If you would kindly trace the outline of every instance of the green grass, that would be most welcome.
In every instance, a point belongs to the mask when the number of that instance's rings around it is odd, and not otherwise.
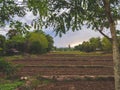
[[[24,82],[22,81],[14,81],[16,82],[12,82],[0,83],[0,90],[14,90],[18,87],[24,84]]]
[[[50,52],[53,54],[69,54],[67,55],[71,54],[76,55],[80,56],[78,55],[87,56],[100,56],[103,55],[101,56],[108,55],[112,55],[109,53],[104,53],[104,54],[101,52],[89,52],[89,53],[77,51],[58,51],[54,52]]]
[[[3,58],[5,60],[20,60],[26,58],[37,58],[39,56],[36,54],[30,54],[28,55],[18,55],[8,56],[0,57]]]
[[[84,52],[76,51],[55,51],[57,52],[53,52],[53,54],[86,54]]]
[[[6,56],[2,57],[3,59],[8,60],[14,60],[21,59],[25,58],[21,55],[14,55],[12,56]]]
[[[101,52],[91,52],[89,53],[77,51],[57,51],[53,52],[49,52],[52,54],[66,55],[72,55],[70,54],[77,56],[100,56],[113,55],[110,53],[104,53],[104,54]],[[32,58],[36,58],[40,56],[38,54],[34,55],[36,54],[30,54],[27,56],[28,55],[22,56],[24,55],[18,55],[8,56],[0,57],[6,60],[17,60],[24,59],[26,57]]]

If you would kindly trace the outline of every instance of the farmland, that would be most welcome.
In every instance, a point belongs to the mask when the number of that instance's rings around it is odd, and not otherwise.
[[[22,65],[21,69],[18,72],[19,75],[24,76],[40,76],[45,78],[54,79],[57,81],[43,86],[38,85],[36,88],[36,90],[114,90],[114,82],[113,65],[112,56],[110,55],[87,55],[69,54],[57,54],[53,53],[51,54],[39,55],[35,57],[26,57],[22,59],[11,60],[10,62],[11,62],[14,64],[18,64]]]

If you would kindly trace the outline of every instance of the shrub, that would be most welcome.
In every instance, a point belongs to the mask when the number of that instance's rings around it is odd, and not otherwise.
[[[33,42],[32,42],[30,46],[30,53],[36,54],[41,53],[42,53],[42,48],[39,42],[37,41]]]
[[[3,48],[0,48],[0,56],[4,55],[3,54]]]
[[[11,74],[15,73],[16,69],[12,64],[2,59],[0,59],[0,72],[1,72],[7,75],[8,76],[13,75]]]

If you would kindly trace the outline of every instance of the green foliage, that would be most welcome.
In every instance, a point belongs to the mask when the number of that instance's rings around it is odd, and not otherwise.
[[[98,38],[90,38],[89,41],[86,42],[85,40],[82,44],[80,44],[74,47],[75,50],[78,50],[86,52],[92,52],[98,50],[107,52],[111,52],[112,50],[112,45],[110,41],[106,38],[104,36],[101,40],[98,36]]]
[[[4,83],[0,84],[0,90],[14,90],[18,87],[24,84],[22,81],[17,81],[10,83],[11,82],[7,83]]]
[[[6,40],[4,36],[2,35],[0,35],[0,55],[3,55],[4,54],[5,46],[5,42]]]
[[[30,48],[29,51],[30,49],[30,53],[37,54],[38,53],[42,53],[43,51],[42,50],[41,43],[40,45],[39,41],[35,41],[31,42],[31,44],[29,48]]]
[[[5,42],[6,38],[5,40],[5,36],[1,35],[0,36],[0,47],[3,48],[4,48]]]
[[[48,52],[52,50],[53,48],[53,43],[54,43],[53,39],[50,35],[46,35],[47,40],[48,42],[48,46],[47,50]]]
[[[101,39],[98,37],[96,38],[90,38],[89,43],[90,41],[91,46],[93,46],[93,50],[95,51],[96,49],[100,49],[100,51],[102,47],[101,43]]]
[[[46,37],[44,33],[40,32],[32,32],[28,35],[27,39],[28,45],[27,45],[30,53],[35,53],[33,54],[38,53],[43,53],[47,51],[48,46],[48,42]]]
[[[34,19],[31,24],[36,30],[42,29],[42,25],[43,26],[46,24],[42,21],[46,20],[44,18],[48,15],[48,11],[49,9],[48,4],[48,0],[38,0],[40,1],[36,0],[28,0],[28,6],[29,10],[33,12],[33,15],[36,15],[34,16],[38,15],[39,12],[40,19],[39,17],[37,20]]]
[[[49,35],[46,35],[43,31],[39,30],[35,30],[34,32],[30,32],[25,35],[23,35],[19,32],[16,30],[10,30],[7,34],[9,38],[6,40],[6,54],[11,55],[16,54],[12,51],[13,49],[19,52],[20,53],[24,52],[36,54],[44,53],[49,51],[52,50],[54,41],[53,42],[53,38]]]
[[[11,30],[10,29],[6,35],[9,39],[13,39],[11,38],[20,34],[20,32],[16,31],[18,30],[12,29]]]
[[[3,56],[4,54],[4,49],[2,48],[0,48],[0,56]]]
[[[18,35],[22,35],[28,33],[28,29],[29,31],[31,27],[25,23],[24,23],[17,21],[11,21],[10,24],[10,28],[15,29],[16,30]],[[9,35],[9,32],[8,33]]]
[[[40,33],[32,32],[34,33],[30,33],[29,41],[34,42],[34,41],[38,41],[41,45],[43,48],[47,48],[48,46],[47,40],[44,34]],[[44,41],[44,42],[43,43],[43,41]]]
[[[104,37],[102,40],[102,47],[103,51],[111,52],[112,50],[112,45],[110,41],[106,38]]]
[[[94,51],[93,47],[89,42],[85,42],[85,40],[82,44],[82,50],[86,52],[90,52]]]
[[[84,43],[78,45],[74,47],[75,50],[79,50],[85,52],[91,52],[95,51],[94,48],[94,47],[90,42],[86,41],[82,42]]]
[[[9,50],[13,48],[19,50],[17,51],[23,52],[25,47],[25,38],[24,37],[20,35],[15,35],[17,36],[14,36],[10,39],[6,41],[6,50]]]
[[[18,17],[22,17],[26,14],[25,10],[27,10],[23,7],[21,7],[15,3],[15,0],[0,0],[0,14],[1,12],[0,17],[0,27],[5,25],[7,23],[5,22],[14,21],[13,18],[15,15],[20,16]]]
[[[9,76],[15,73],[16,68],[10,63],[2,59],[0,59],[0,72],[2,72],[7,75]]]
[[[109,24],[107,15],[105,11],[104,2],[104,0],[38,0],[28,0],[28,5],[31,11],[36,12],[35,15],[37,15],[37,10],[40,14],[40,20],[36,20],[39,21],[35,24],[44,23],[45,21],[43,20],[41,20],[42,15],[44,17],[46,16],[46,22],[46,23],[42,25],[45,25],[47,27],[52,26],[54,27],[54,31],[61,36],[63,32],[64,35],[67,31],[72,29],[72,31],[79,30],[81,29],[82,25],[86,24],[88,28],[91,27],[95,30],[99,30],[102,28],[100,27],[109,28]],[[115,21],[120,19],[120,16],[119,11],[120,7],[119,0],[110,0],[110,7],[112,15],[112,16]],[[48,15],[47,17],[46,15]]]

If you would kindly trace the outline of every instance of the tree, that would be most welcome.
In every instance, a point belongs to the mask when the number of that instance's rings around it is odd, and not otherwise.
[[[52,37],[50,35],[46,35],[47,40],[48,42],[48,46],[47,50],[48,52],[52,50],[54,46],[53,47],[54,42]]]
[[[75,45],[74,50],[78,50],[83,51],[83,46],[84,45],[80,44],[76,46]]]
[[[84,41],[82,44],[82,51],[89,52],[95,51],[94,50],[94,49],[92,45],[87,41]]]
[[[24,37],[21,35],[15,35],[17,36],[13,36],[12,38],[6,40],[6,55],[11,55],[18,54],[19,52],[19,54],[24,52],[26,48],[25,47],[25,41],[26,41],[25,37]]]
[[[90,41],[90,44],[94,47],[94,51],[97,49],[101,49],[102,48],[101,41],[100,37],[96,37],[98,38],[90,38],[89,43]]]
[[[11,21],[10,26],[11,29],[7,32],[6,37],[7,35],[9,39],[13,39],[11,38],[18,35],[24,36],[23,35],[27,34],[29,29],[30,29],[30,26],[25,23],[24,23],[17,21],[13,21],[15,22]]]
[[[102,45],[102,50],[108,52],[112,52],[112,45],[110,41],[106,38],[105,37],[101,39],[103,40],[101,41]]]
[[[46,38],[45,34],[42,33],[44,32],[32,32],[28,34],[27,39],[27,45],[29,53],[34,53],[34,54],[47,52],[48,44],[47,38]]]
[[[12,29],[8,31],[6,35],[9,39],[11,39],[15,36],[19,35],[20,34],[17,30],[13,29]]]
[[[115,77],[115,90],[120,90],[120,72],[119,74],[120,68],[120,55],[117,38],[116,35],[116,23],[120,18],[119,10],[120,8],[120,1],[118,0],[28,0],[28,8],[32,11],[33,11],[35,15],[39,12],[40,17],[39,19],[40,23],[38,23],[35,21],[39,26],[44,25],[45,20],[47,21],[46,26],[54,26],[54,31],[58,34],[59,32],[60,36],[62,33],[66,33],[68,30],[72,29],[73,31],[78,30],[80,30],[82,25],[85,24],[89,27],[91,27],[95,30],[97,30],[103,35],[111,41],[113,50],[114,71]],[[23,16],[25,15],[24,8],[14,3],[14,0],[0,0],[1,5],[0,10],[1,14],[0,15],[0,25],[3,26],[7,20],[8,21],[13,20],[12,17],[17,14],[19,16]],[[104,33],[103,31],[106,27],[110,32],[112,37],[111,38]],[[42,24],[41,22],[42,20],[43,22]],[[62,10],[62,14],[61,12]],[[35,25],[36,27],[36,24]]]
[[[5,50],[5,40],[6,40],[4,36],[2,35],[0,35],[0,55],[3,55]]]
[[[40,16],[42,16],[42,8],[44,8],[45,13],[44,16],[47,14],[49,16],[46,18],[47,22],[46,26],[54,26],[54,31],[58,34],[59,32],[60,36],[62,33],[65,33],[72,28],[73,31],[81,29],[81,26],[84,24],[88,25],[88,27],[92,27],[92,29],[99,31],[99,32],[111,41],[113,49],[113,56],[114,66],[115,84],[115,90],[120,90],[120,55],[117,38],[116,35],[116,23],[120,18],[119,10],[120,8],[120,1],[118,0],[40,0],[40,2],[37,0],[27,0],[33,5],[29,6],[34,8],[32,9],[38,9]],[[106,27],[111,34],[111,38],[104,33],[103,31]],[[40,6],[42,2],[43,4],[44,5]],[[43,6],[44,6],[46,7],[42,7]],[[45,3],[46,1],[46,5]],[[39,6],[38,4],[39,2]],[[62,10],[62,14],[61,12]]]

